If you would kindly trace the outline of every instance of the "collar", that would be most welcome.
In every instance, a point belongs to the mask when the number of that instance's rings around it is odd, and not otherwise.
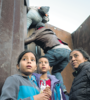
[[[44,80],[46,81],[50,79],[48,78],[46,79],[39,79],[43,81]]]
[[[40,27],[39,29],[38,27],[38,30],[42,28],[44,27]]]
[[[34,75],[31,76],[31,80],[29,77],[30,76],[24,76],[20,74],[18,75],[22,77],[33,81],[36,82],[36,79]]]
[[[73,73],[72,73],[75,78],[80,72],[84,66],[85,64],[86,66],[87,61],[82,63],[81,63],[78,68],[77,67]]]

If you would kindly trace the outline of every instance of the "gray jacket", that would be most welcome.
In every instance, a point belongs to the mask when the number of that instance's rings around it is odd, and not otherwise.
[[[18,75],[11,75],[13,76],[9,76],[6,80],[3,86],[0,100],[33,100],[34,99],[33,96],[39,94],[39,88],[35,85],[36,81],[34,76],[30,77],[32,78],[30,80],[29,77]]]

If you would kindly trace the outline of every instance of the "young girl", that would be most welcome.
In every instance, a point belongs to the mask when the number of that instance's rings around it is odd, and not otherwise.
[[[31,74],[37,69],[36,64],[36,58],[35,56],[31,51],[27,50],[28,51],[24,51],[19,55],[17,63],[17,68],[20,72],[22,74],[18,75],[13,75],[8,77],[5,82],[3,86],[0,100],[49,100],[50,96],[51,96],[47,91],[47,89],[42,93],[39,94],[39,88],[35,85],[36,81],[34,76]]]

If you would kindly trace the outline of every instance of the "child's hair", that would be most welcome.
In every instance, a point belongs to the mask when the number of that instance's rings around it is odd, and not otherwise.
[[[46,58],[48,61],[49,63],[49,59],[45,56],[41,56],[40,58],[39,56],[38,63],[41,58]],[[50,66],[50,63],[49,64]]]
[[[21,58],[22,60],[23,55],[30,52],[31,53],[35,56],[36,60],[37,63],[37,59],[36,56],[33,52],[29,50],[26,50],[22,52],[19,56],[17,61],[17,65],[19,65]]]

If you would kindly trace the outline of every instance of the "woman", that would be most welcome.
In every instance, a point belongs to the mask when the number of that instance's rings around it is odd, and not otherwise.
[[[90,58],[88,54],[82,49],[73,49],[75,50],[71,51],[70,56],[70,63],[72,67],[75,71],[74,73],[73,71],[73,76],[75,77],[73,82],[72,85],[71,89],[70,94],[69,100],[90,100]]]

